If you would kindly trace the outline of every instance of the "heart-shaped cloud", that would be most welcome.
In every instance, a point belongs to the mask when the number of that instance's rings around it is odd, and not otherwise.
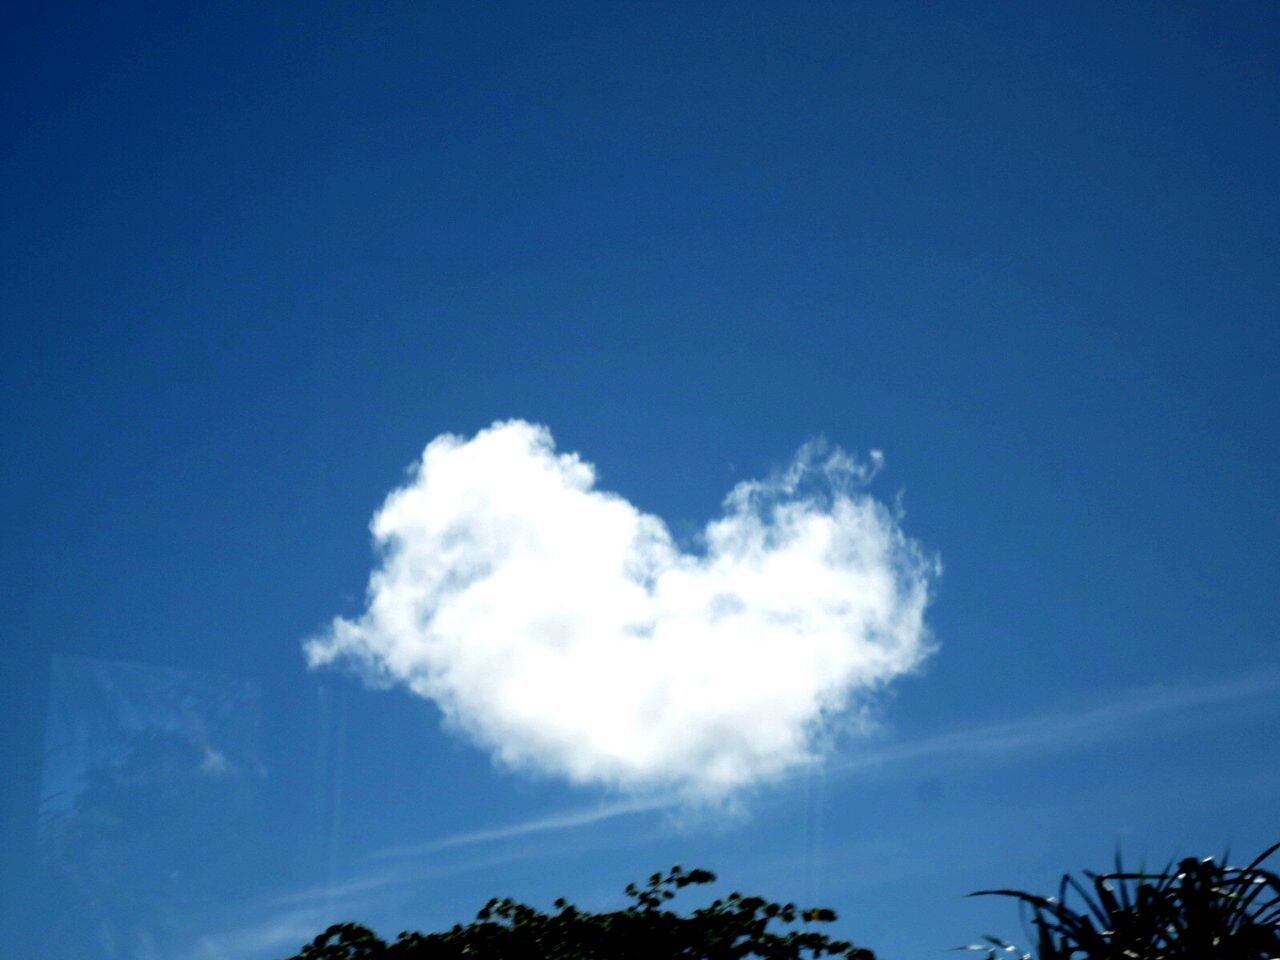
[[[304,647],[312,667],[347,660],[376,682],[399,683],[439,705],[447,720],[506,763],[630,790],[673,789],[694,800],[722,799],[746,786],[774,778],[822,754],[832,723],[859,707],[884,683],[915,668],[932,649],[923,616],[938,564],[902,533],[896,514],[861,491],[873,471],[841,453],[806,446],[784,475],[734,487],[694,553],[678,547],[664,523],[614,494],[595,489],[595,469],[575,454],[558,454],[547,428],[514,419],[495,424],[469,440],[446,434],[428,444],[409,484],[392,492],[371,522],[381,561],[370,578],[367,609],[357,620],[339,618]]]

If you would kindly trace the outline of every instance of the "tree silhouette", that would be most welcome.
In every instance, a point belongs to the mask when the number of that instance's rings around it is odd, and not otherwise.
[[[835,912],[824,908],[805,909],[733,893],[683,916],[664,908],[682,887],[715,881],[714,873],[675,866],[667,874],[654,873],[644,886],[630,885],[625,890],[632,903],[622,910],[604,913],[587,912],[558,899],[551,914],[508,899],[491,899],[472,922],[431,934],[403,932],[390,944],[357,923],[333,925],[289,960],[681,960],[814,960],[826,956],[848,960],[876,960],[871,951],[810,929],[772,930],[770,925],[833,921]],[[1278,843],[1241,869],[1211,859],[1186,859],[1159,872],[1124,872],[1118,860],[1112,873],[1084,872],[1082,881],[1065,874],[1055,898],[1014,890],[988,890],[972,894],[1012,897],[1030,910],[1036,952],[1024,952],[996,936],[964,949],[986,952],[986,960],[1201,960],[1280,960],[1280,876],[1261,867],[1280,847]],[[1067,903],[1072,895],[1081,901],[1078,908]]]
[[[666,874],[654,873],[644,886],[628,885],[626,892],[633,903],[621,910],[599,914],[581,910],[561,899],[555,902],[553,914],[507,899],[492,899],[470,923],[437,933],[403,932],[390,944],[356,923],[331,926],[290,960],[527,960],[656,960],[675,957],[684,960],[737,960],[754,956],[766,960],[802,960],[827,956],[853,960],[875,960],[873,952],[813,930],[793,929],[783,933],[769,929],[773,923],[830,922],[837,916],[825,908],[798,909],[794,903],[781,904],[733,893],[685,916],[663,908],[685,886],[714,882],[716,875],[702,869],[685,870],[677,865]]]

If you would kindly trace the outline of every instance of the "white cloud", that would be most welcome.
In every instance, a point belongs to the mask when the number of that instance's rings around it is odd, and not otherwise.
[[[834,722],[855,712],[883,684],[915,668],[931,650],[924,614],[937,564],[901,531],[897,515],[860,489],[879,465],[863,466],[844,454],[808,445],[780,477],[736,485],[693,553],[677,546],[662,520],[595,486],[595,469],[575,454],[558,454],[547,428],[517,420],[497,423],[469,440],[446,434],[429,443],[409,483],[391,493],[371,523],[381,562],[370,578],[367,609],[357,620],[339,618],[304,647],[312,667],[345,660],[376,682],[403,685],[438,704],[449,722],[508,765],[635,791],[666,788],[698,799],[717,799],[821,756]]]
[[[199,765],[199,770],[206,775],[213,777],[225,776],[234,772],[233,766],[222,751],[206,746],[203,751],[203,757]]]

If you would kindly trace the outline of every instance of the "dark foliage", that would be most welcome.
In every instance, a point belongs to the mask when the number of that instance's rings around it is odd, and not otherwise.
[[[1277,843],[1244,868],[1232,868],[1211,860],[1186,859],[1157,873],[1123,871],[1118,856],[1115,871],[1107,874],[1084,873],[1084,882],[1064,875],[1057,897],[1047,897],[1014,890],[981,891],[973,895],[1011,896],[1030,909],[1037,960],[1263,960],[1280,957],[1280,875],[1262,868],[1262,863],[1280,848]],[[986,951],[989,960],[1018,953],[1017,948],[997,938],[988,936],[986,945],[967,948]],[[1081,901],[1079,908],[1066,904],[1072,893]],[[1021,953],[1022,960],[1030,960],[1031,954]]]
[[[836,919],[832,911],[819,908],[800,910],[792,903],[780,904],[735,893],[683,916],[663,908],[683,886],[714,882],[715,876],[706,870],[684,870],[676,865],[668,874],[654,873],[644,886],[629,885],[625,891],[634,903],[616,912],[596,913],[580,910],[560,899],[552,914],[506,899],[490,901],[471,923],[433,934],[403,932],[393,943],[386,943],[365,927],[349,923],[331,927],[290,960],[535,960],[736,960],[755,956],[764,960],[800,960],[828,956],[852,960],[876,960],[871,952],[812,930],[795,929],[782,933],[769,929],[773,923],[826,922]]]

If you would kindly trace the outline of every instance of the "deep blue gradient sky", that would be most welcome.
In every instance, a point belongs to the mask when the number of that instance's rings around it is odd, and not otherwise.
[[[1135,857],[1257,850],[1280,837],[1278,480],[1280,14],[1274,4],[737,4],[313,4],[9,5],[0,16],[0,218],[6,525],[2,594],[3,934],[18,956],[282,957],[331,919],[366,918],[388,931],[463,920],[494,893],[612,905],[626,882],[676,861],[718,869],[729,884],[781,897],[812,897],[842,911],[839,929],[892,958],[934,956],[985,931],[1019,933],[1014,909],[961,896],[982,885],[1048,886],[1062,870],[1105,865],[1117,843]],[[929,616],[939,652],[881,702],[876,737],[844,745],[825,771],[765,789],[719,821],[659,810],[577,817],[627,799],[509,772],[444,730],[431,704],[306,667],[299,644],[336,614],[358,614],[371,560],[368,519],[431,438],[511,416],[542,423],[598,467],[601,481],[688,538],[715,514],[731,485],[781,466],[810,437],[887,456],[872,493],[903,502],[906,530],[940,555],[945,568]],[[99,768],[117,779],[64,835],[48,831],[56,785]],[[216,741],[235,775],[222,775],[193,730]]]

